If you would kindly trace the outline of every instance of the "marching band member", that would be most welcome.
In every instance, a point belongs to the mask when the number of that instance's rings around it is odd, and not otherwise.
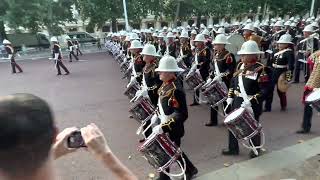
[[[196,49],[195,54],[195,59],[194,64],[199,71],[201,76],[205,82],[209,75],[210,63],[211,53],[210,49],[204,44],[207,42],[203,34],[198,34],[195,39],[194,41]],[[196,97],[197,95],[199,98],[199,90],[196,90],[194,97],[194,100],[192,104],[190,104],[190,106],[194,106],[199,105],[199,102],[197,102]]]
[[[207,42],[206,41],[206,46],[210,49],[214,48],[212,46],[212,39],[210,37],[210,32],[206,29],[205,28],[202,32],[202,33],[204,36]]]
[[[170,56],[164,56],[160,61],[159,66],[156,70],[159,74],[160,78],[163,82],[162,86],[158,89],[159,99],[158,106],[160,113],[161,124],[154,127],[152,132],[160,134],[163,133],[168,133],[170,138],[177,146],[181,146],[181,139],[184,135],[184,123],[188,117],[188,112],[186,99],[186,95],[183,88],[181,82],[177,78],[176,73],[183,71],[183,69],[179,68],[174,57]],[[198,173],[197,169],[192,163],[187,156],[183,153],[183,157],[186,163],[186,179],[189,180]],[[159,180],[170,180],[170,178],[165,174],[161,172],[160,175]],[[182,158],[177,159],[182,163]]]
[[[142,75],[143,69],[145,65],[145,63],[142,58],[142,55],[139,53],[142,51],[143,47],[140,42],[141,41],[135,40],[134,39],[131,43],[130,47],[129,49],[133,56],[133,69],[132,73],[133,77],[135,77],[138,83],[141,85],[142,81]]]
[[[167,41],[168,39],[167,46],[167,50],[166,48],[167,52],[165,52],[169,55],[174,57],[175,58],[177,57],[176,52],[177,48],[175,40],[176,36],[171,32],[170,31],[167,35]]]
[[[153,44],[155,46],[157,53],[158,51],[158,45],[159,43],[158,38],[158,34],[157,33],[153,33],[152,37],[153,39],[152,43],[150,44]]]
[[[301,60],[304,61],[306,61],[310,55],[310,54],[319,49],[319,42],[313,35],[314,30],[312,25],[306,25],[303,31],[304,39],[299,42],[298,47],[299,51],[298,52],[298,56],[297,60],[295,64],[295,72],[294,83],[299,83],[300,76],[301,66],[304,65],[306,66],[306,62],[301,62]],[[308,68],[305,68],[305,82],[307,82],[310,74]]]
[[[162,81],[160,81],[158,73],[155,72],[155,70],[157,66],[157,59],[159,56],[156,52],[155,46],[151,44],[146,44],[143,49],[141,53],[142,57],[143,55],[143,60],[145,63],[145,65],[143,69],[143,86],[147,86],[146,87],[148,91],[148,95],[151,101],[154,106],[157,106],[158,96],[158,89],[162,83]]]
[[[74,46],[73,42],[72,42],[70,37],[69,36],[66,38],[69,52],[69,62],[72,62],[72,55],[78,62],[79,59],[78,58],[74,53]]]
[[[254,32],[254,28],[253,24],[249,23],[251,24],[247,24],[242,30],[243,30],[243,35],[245,39],[245,41],[247,41],[251,40],[255,41],[258,45],[260,48],[261,42],[263,39],[263,38],[257,35],[253,34]]]
[[[51,40],[52,44],[53,42],[52,52],[52,56],[55,62],[55,66],[58,72],[57,75],[61,75],[61,72],[60,67],[65,71],[65,75],[68,75],[70,73],[68,69],[65,66],[62,61],[62,57],[61,50],[60,46],[56,37],[52,37]]]
[[[10,59],[12,70],[13,75],[15,72],[16,74],[16,67],[19,71],[19,73],[22,73],[23,71],[20,66],[16,63],[15,58],[15,52],[13,47],[12,46],[11,42],[5,39],[3,40],[3,44],[5,47],[5,49],[8,55],[8,59]]]
[[[155,70],[157,66],[157,59],[159,56],[156,52],[156,48],[151,44],[146,44],[143,49],[141,53],[143,57],[144,62],[146,63],[143,69],[143,76],[141,90],[137,90],[136,97],[144,96],[149,98],[154,107],[157,107],[159,97],[158,92],[159,87],[161,86],[162,82],[159,78],[159,76],[157,72],[155,72]],[[152,133],[152,129],[147,129],[145,133],[144,132],[145,137],[147,137]],[[144,129],[148,128],[151,122],[152,121],[147,121],[143,128]],[[141,140],[140,141],[142,143],[145,139]]]
[[[73,39],[73,43],[75,47],[76,52],[76,56],[79,56],[79,53],[82,57],[83,54],[80,49],[80,44],[76,36],[74,36]]]
[[[311,123],[313,112],[313,111],[312,107],[308,104],[305,103],[305,99],[309,94],[315,90],[320,88],[320,50],[319,50],[309,56],[308,62],[309,66],[312,71],[309,79],[304,88],[303,103],[304,101],[304,113],[303,117],[302,128],[296,132],[299,134],[305,134],[310,132],[311,127]]]
[[[166,43],[164,40],[164,35],[163,33],[159,33],[158,38],[158,54],[163,55],[165,54],[167,48]]]
[[[212,44],[214,45],[215,54],[211,62],[212,64],[213,69],[209,79],[206,81],[223,81],[226,85],[229,88],[232,77],[233,74],[236,67],[236,61],[234,55],[227,50],[226,51],[225,45],[230,44],[227,40],[227,37],[223,34],[218,34]],[[218,124],[218,115],[217,110],[211,107],[210,110],[211,112],[210,121],[205,124],[205,126],[217,126]],[[224,106],[226,106],[227,105],[225,101]]]
[[[273,98],[273,94],[275,86],[279,83],[279,78],[283,75],[288,82],[292,80],[293,73],[294,67],[294,62],[295,58],[294,51],[292,48],[293,43],[292,42],[292,38],[290,34],[283,34],[277,43],[278,45],[278,51],[274,56],[272,60],[271,86],[268,97],[266,99],[265,108],[264,112],[270,112],[271,110]],[[277,85],[277,92],[280,99],[281,111],[285,111],[286,109],[287,103],[286,92],[281,91]]]
[[[268,79],[264,69],[264,65],[258,62],[258,58],[259,54],[263,54],[265,52],[260,51],[258,46],[255,41],[249,40],[242,45],[241,49],[238,53],[241,57],[241,62],[239,63],[235,73],[234,74],[229,91],[227,102],[228,105],[231,105],[231,109],[236,109],[242,107],[253,113],[255,119],[259,122],[259,118],[262,113],[262,101],[266,94],[268,87]],[[238,142],[234,135],[229,131],[229,145],[228,149],[224,149],[222,152],[223,155],[239,155],[239,147]],[[261,142],[260,133],[252,138],[253,143],[255,146],[259,146]],[[252,150],[250,153],[250,157],[253,158],[257,156]],[[256,150],[260,153],[260,148]]]
[[[191,67],[191,63],[192,53],[191,46],[189,42],[189,39],[188,32],[184,31],[183,30],[180,36],[180,59],[181,57],[187,67],[189,68]]]

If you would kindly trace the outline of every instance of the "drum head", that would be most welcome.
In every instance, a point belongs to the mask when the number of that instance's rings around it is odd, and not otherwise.
[[[225,118],[224,123],[228,123],[231,122],[242,114],[245,110],[245,108],[241,108],[243,107],[240,108],[236,110],[231,113]]]
[[[239,34],[231,34],[231,35],[227,37],[229,43],[232,43],[228,45],[226,45],[226,48],[230,53],[237,54],[237,53],[241,48],[242,45],[245,41],[243,37]]]
[[[320,90],[317,90],[313,92],[308,95],[306,99],[306,102],[310,102],[308,103],[315,101],[320,100]]]

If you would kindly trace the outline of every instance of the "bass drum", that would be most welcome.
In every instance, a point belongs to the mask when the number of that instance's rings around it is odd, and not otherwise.
[[[228,36],[227,39],[230,44],[228,44],[226,45],[226,49],[231,53],[235,55],[236,55],[239,50],[240,50],[242,45],[245,41],[245,39],[239,34],[232,34]]]

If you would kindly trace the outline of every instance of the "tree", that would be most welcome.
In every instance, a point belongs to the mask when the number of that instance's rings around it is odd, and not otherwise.
[[[55,35],[61,33],[61,29],[58,25],[63,25],[67,21],[73,21],[72,13],[70,8],[73,3],[73,0],[60,0],[56,3],[51,0],[27,0],[29,1],[21,0],[1,0],[4,4],[2,11],[1,8],[2,16],[2,20],[11,28],[19,32],[19,28],[22,27],[27,29],[33,32],[38,32],[42,27],[47,27],[48,31]],[[49,13],[52,7],[52,14]],[[1,27],[1,21],[0,24]]]

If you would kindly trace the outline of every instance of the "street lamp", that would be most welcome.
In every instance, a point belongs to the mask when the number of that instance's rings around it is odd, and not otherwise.
[[[123,2],[124,14],[125,18],[126,30],[129,31],[129,25],[127,13],[126,2],[126,0],[123,0]]]

